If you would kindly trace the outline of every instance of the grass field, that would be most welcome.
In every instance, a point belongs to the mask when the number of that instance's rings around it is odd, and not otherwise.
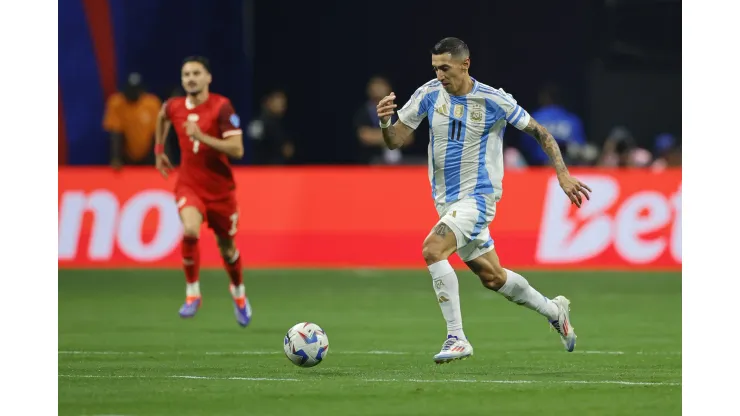
[[[437,367],[432,361],[447,333],[427,271],[247,271],[246,283],[255,315],[251,326],[242,330],[234,319],[224,271],[203,271],[201,286],[205,301],[196,319],[182,321],[177,313],[184,296],[184,280],[180,271],[95,271],[59,270],[59,415],[424,415],[536,415],[565,412],[569,415],[676,415],[681,413],[681,273],[523,273],[535,287],[548,296],[563,294],[571,299],[571,320],[579,336],[576,352],[568,354],[544,318],[483,288],[470,272],[459,272],[464,329],[475,349],[474,358]],[[331,346],[326,360],[315,368],[303,369],[293,365],[282,355],[282,338],[289,327],[300,321],[314,321],[326,330]]]

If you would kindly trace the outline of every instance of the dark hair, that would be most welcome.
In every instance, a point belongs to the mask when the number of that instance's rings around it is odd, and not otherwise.
[[[208,73],[211,73],[210,61],[206,57],[202,56],[192,55],[194,56],[189,56],[184,59],[182,63],[183,66],[188,63],[193,62],[201,63]]]
[[[441,40],[435,44],[431,51],[432,54],[437,55],[449,53],[454,57],[463,59],[468,58],[470,54],[468,46],[461,40],[457,38],[452,37],[448,37]]]

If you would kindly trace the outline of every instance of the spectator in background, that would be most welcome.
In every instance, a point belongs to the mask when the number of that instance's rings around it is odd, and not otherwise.
[[[254,153],[253,163],[261,165],[275,165],[288,164],[293,160],[295,151],[294,144],[290,138],[285,126],[284,116],[287,110],[287,96],[283,90],[275,90],[267,95],[263,100],[261,115],[250,123],[247,130],[247,136],[252,140]]]
[[[680,167],[682,164],[682,158],[681,149],[673,135],[666,133],[662,133],[656,137],[654,149],[654,160],[651,166],[654,170],[662,170],[668,167]]]
[[[525,159],[522,155],[520,151],[515,148],[510,146],[505,149],[503,154],[504,166],[506,169],[519,170],[524,169],[528,166]]]
[[[538,98],[539,108],[530,114],[535,119],[553,135],[559,145],[562,154],[568,164],[577,164],[572,156],[579,153],[577,149],[586,145],[586,140],[582,122],[578,116],[566,110],[563,106],[560,88],[554,84],[547,84],[540,92]],[[536,166],[546,165],[550,163],[548,157],[539,144],[530,136],[523,134],[521,138],[521,147],[522,153],[529,165]]]
[[[354,130],[360,147],[359,156],[359,162],[365,164],[396,164],[401,163],[403,157],[400,149],[388,149],[384,142],[381,130],[379,126],[379,119],[377,115],[377,103],[384,97],[390,94],[391,90],[390,84],[384,77],[376,76],[370,79],[367,85],[366,93],[368,98],[364,105],[359,108],[355,114],[353,121]],[[395,114],[392,119],[392,123],[396,121]]]
[[[103,123],[104,130],[110,133],[111,143],[111,164],[113,168],[118,169],[123,165],[134,165],[153,164],[153,142],[157,116],[163,102],[156,96],[147,92],[138,73],[131,73],[123,90],[112,95],[107,101]]]
[[[609,134],[604,143],[598,165],[604,167],[642,167],[649,166],[652,160],[652,156],[649,151],[638,147],[634,138],[629,130],[625,127],[621,126],[617,126],[612,129]]]

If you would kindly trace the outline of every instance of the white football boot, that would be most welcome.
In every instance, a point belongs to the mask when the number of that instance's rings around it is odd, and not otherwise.
[[[435,363],[440,364],[446,363],[457,360],[465,359],[473,355],[473,347],[467,340],[458,338],[448,334],[448,337],[444,343],[440,352],[434,356]]]
[[[563,296],[558,296],[552,299],[552,302],[556,304],[558,308],[558,320],[550,322],[551,326],[557,331],[565,348],[568,352],[572,352],[575,348],[577,335],[576,337],[575,331],[571,324],[569,315],[570,307],[570,301]]]

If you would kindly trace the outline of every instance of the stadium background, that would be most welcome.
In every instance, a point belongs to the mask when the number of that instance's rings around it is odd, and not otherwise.
[[[680,1],[631,0],[548,2],[467,2],[465,8],[453,9],[447,1],[324,1],[320,2],[233,0],[214,2],[194,0],[61,0],[59,24],[60,147],[66,147],[69,164],[107,164],[109,142],[100,125],[106,98],[124,83],[129,72],[139,71],[149,89],[163,99],[179,84],[179,67],[184,56],[201,53],[211,59],[214,72],[213,90],[227,93],[244,121],[256,115],[261,98],[272,88],[286,88],[289,99],[288,120],[296,133],[301,163],[351,163],[353,136],[351,121],[355,109],[363,103],[365,84],[372,74],[387,75],[400,99],[407,97],[422,83],[434,77],[427,52],[439,38],[456,35],[467,42],[472,51],[472,75],[514,94],[520,104],[532,112],[537,105],[537,92],[545,81],[559,82],[566,91],[570,107],[583,118],[589,140],[599,144],[614,124],[628,125],[639,143],[650,148],[653,137],[663,132],[681,136]],[[459,13],[458,22],[435,23],[440,14]],[[515,139],[513,129],[507,129],[507,140]],[[243,163],[250,163],[249,147]],[[425,140],[416,140],[422,152]]]
[[[167,229],[174,202],[159,204],[147,190],[169,191],[173,182],[160,180],[151,168],[127,168],[114,174],[111,169],[84,170],[109,163],[109,140],[101,125],[106,99],[124,84],[129,72],[141,73],[149,90],[164,99],[179,82],[178,69],[183,56],[203,53],[213,61],[214,91],[227,93],[244,121],[256,117],[262,96],[276,87],[284,89],[289,97],[288,123],[296,134],[297,166],[275,167],[268,173],[244,165],[239,172],[242,206],[241,237],[252,253],[244,259],[251,266],[298,266],[415,267],[419,243],[434,218],[423,167],[350,167],[325,171],[314,166],[352,164],[355,139],[351,121],[356,108],[363,103],[365,81],[376,73],[388,77],[399,97],[408,97],[419,84],[431,78],[427,51],[438,38],[453,34],[464,39],[472,49],[472,75],[507,89],[530,111],[536,108],[538,90],[546,81],[557,81],[568,93],[568,107],[583,119],[589,141],[599,146],[613,125],[628,125],[639,145],[650,148],[653,136],[665,131],[680,137],[680,40],[680,25],[672,24],[680,13],[680,2],[569,2],[565,4],[514,2],[475,2],[460,11],[460,22],[432,24],[440,13],[449,13],[447,2],[323,2],[321,6],[300,2],[223,1],[211,4],[203,1],[65,0],[60,8],[59,68],[60,134],[60,266],[176,266],[176,233]],[[558,238],[543,225],[563,195],[540,197],[548,185],[547,167],[507,173],[506,190],[493,231],[498,246],[512,266],[680,268],[680,204],[680,169],[631,171],[581,167],[581,174],[596,174],[595,197],[615,198],[589,209],[563,214],[572,227]],[[543,247],[573,238],[586,246],[598,235],[609,235],[599,250],[547,259],[537,254]],[[109,231],[99,217],[120,221],[120,211],[133,200],[143,204],[136,233]],[[109,255],[93,255],[95,242],[104,233],[111,233]],[[386,176],[395,169],[403,172],[397,189],[390,188]],[[136,237],[142,255],[127,255],[126,240]],[[218,266],[217,253],[206,243],[206,265]],[[372,255],[374,245],[388,246],[391,256]],[[324,242],[306,250],[297,242],[307,238]],[[414,145],[422,155],[427,145],[422,133]],[[270,210],[280,213],[269,226],[262,219]],[[388,200],[413,209],[379,208]],[[108,195],[110,204],[97,206],[95,196]],[[647,248],[660,253],[644,256],[628,254]],[[250,165],[250,145],[245,138],[247,156],[240,163]],[[410,215],[423,219],[410,225],[401,218]],[[514,129],[507,129],[506,141],[517,141]],[[258,208],[274,198],[283,202]],[[264,196],[276,188],[281,196]],[[357,183],[341,179],[353,174]],[[629,231],[616,232],[611,223]],[[350,248],[342,241],[357,241]]]
[[[445,329],[421,254],[421,243],[436,219],[424,166],[365,166],[355,163],[352,115],[364,102],[366,81],[375,73],[387,76],[401,101],[432,76],[427,50],[443,36],[461,37],[472,49],[472,76],[513,93],[521,105],[532,112],[542,83],[556,80],[568,93],[568,106],[583,119],[589,141],[600,147],[613,126],[628,125],[640,146],[650,150],[659,132],[681,137],[681,3],[669,0],[541,1],[348,1],[60,0],[59,5],[59,343],[59,414],[252,414],[425,415],[459,413],[539,414],[549,408],[590,415],[677,415],[681,406],[681,169],[574,167],[572,172],[594,189],[593,199],[578,210],[568,204],[549,167],[508,169],[504,181],[504,195],[490,229],[504,266],[520,271],[542,294],[570,296],[579,336],[578,354],[564,354],[557,338],[535,314],[483,289],[455,255],[450,259],[459,271],[466,333],[475,341],[475,358],[438,369],[430,365]],[[174,314],[182,301],[183,281],[178,245],[181,231],[172,194],[174,178],[164,181],[152,167],[110,168],[109,136],[101,126],[107,97],[122,87],[129,73],[138,71],[151,92],[165,100],[177,84],[182,57],[200,53],[211,58],[214,76],[213,91],[227,95],[244,121],[257,117],[266,92],[284,87],[290,103],[286,122],[295,133],[297,161],[291,166],[253,166],[253,149],[246,143],[246,157],[236,169],[241,214],[238,244],[242,251],[247,291],[255,309],[255,320],[244,332],[234,323],[223,269],[210,231],[201,235],[203,307],[195,321],[182,321]],[[300,320],[318,322],[329,334],[333,348],[325,363],[307,372],[286,362],[280,347],[285,330]],[[422,154],[427,142],[420,133],[413,148]],[[505,142],[517,142],[516,129],[508,128]]]

